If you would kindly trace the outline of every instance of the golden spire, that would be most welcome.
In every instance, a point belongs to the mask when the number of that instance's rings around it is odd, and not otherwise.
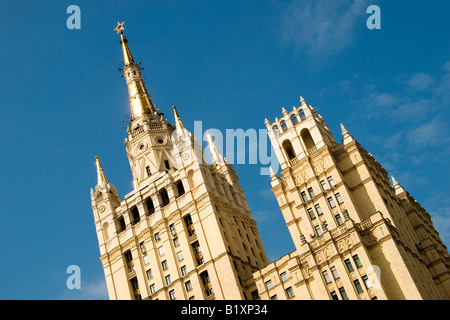
[[[125,66],[129,65],[132,62],[134,62],[134,60],[130,51],[127,44],[127,40],[124,35],[123,32],[124,28],[123,26],[125,22],[124,20],[122,23],[117,22],[117,27],[113,30],[117,31],[117,34],[120,34],[121,38],[121,40],[120,42],[122,46],[124,59]]]
[[[127,44],[127,40],[123,33],[124,28],[123,26],[125,22],[119,23],[118,21],[117,26],[114,30],[122,37],[120,42],[123,50],[124,62],[123,74],[125,77],[129,94],[131,111],[133,120],[139,118],[144,114],[152,114],[156,112],[156,107],[151,99],[150,95],[147,90],[142,76],[140,66],[135,62]]]

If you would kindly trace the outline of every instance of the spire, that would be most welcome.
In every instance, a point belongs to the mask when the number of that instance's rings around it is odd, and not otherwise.
[[[209,132],[206,132],[209,146],[210,148],[211,157],[214,164],[222,166],[225,165],[225,160],[218,150]]]
[[[176,106],[173,106],[175,122],[177,138],[177,140],[179,140],[183,138],[188,136],[188,134],[187,130],[183,124],[181,119],[177,111]]]
[[[349,135],[349,133],[342,123],[340,125],[342,134],[344,138],[348,137]]]
[[[352,136],[350,135],[348,131],[342,123],[340,125],[342,134],[343,136],[343,144],[346,145],[354,140]]]
[[[393,185],[396,195],[398,195],[404,192],[405,191],[404,189],[394,177],[395,176],[391,176],[392,181]]]
[[[96,156],[97,175],[97,186],[98,186],[103,189],[108,185],[108,182],[105,175],[99,160],[99,158],[100,157]]]
[[[123,32],[124,28],[123,26],[125,22],[119,23],[118,21],[117,26],[114,30],[117,31],[117,34],[120,34],[121,39],[120,42],[122,46],[124,59],[125,66],[129,65],[132,61],[134,64],[134,60],[130,51],[127,44],[127,40],[125,37]]]
[[[308,106],[305,100],[301,95],[300,97],[300,101],[303,107],[305,108],[309,107]]]
[[[120,36],[121,40],[120,41],[122,47],[124,62],[123,74],[126,80],[129,94],[131,111],[133,120],[139,118],[144,114],[152,114],[156,112],[156,108],[146,88],[141,72],[141,68],[134,60],[127,43],[127,40],[123,32],[124,28],[123,26],[125,22],[120,23],[118,22],[115,29]]]

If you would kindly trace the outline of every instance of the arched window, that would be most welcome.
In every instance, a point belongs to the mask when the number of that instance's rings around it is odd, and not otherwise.
[[[131,210],[132,216],[132,224],[135,224],[140,221],[140,217],[138,209],[135,205]]]
[[[314,140],[313,140],[311,135],[308,129],[307,130],[306,128],[301,131],[301,136],[305,146],[307,149],[308,150],[314,147],[315,147],[315,145]]]
[[[271,128],[275,131],[278,131],[279,129],[277,125],[275,125]]]
[[[283,120],[280,124],[283,132],[284,131],[288,128],[287,127],[286,122]]]
[[[293,147],[290,141],[289,140],[285,140],[282,144],[283,150],[284,148],[285,153],[289,160],[296,158],[296,155]]]
[[[155,212],[154,204],[151,198],[150,197],[145,201],[147,209],[147,214],[149,215]]]
[[[180,180],[176,182],[175,185],[177,189],[177,192],[178,196],[184,195],[185,194],[185,190],[183,184],[181,180]]]
[[[190,170],[189,170],[187,174],[188,180],[189,185],[191,189],[195,187],[194,172],[192,169]]]
[[[119,228],[117,232],[118,233],[119,233],[125,230],[126,228],[126,226],[125,221],[123,216],[121,216],[118,220],[119,224]]]
[[[293,124],[295,125],[298,121],[298,119],[296,115],[294,114],[292,114],[290,118]]]
[[[306,118],[305,114],[303,110],[299,110],[299,115],[301,120],[304,120]]]
[[[164,187],[161,191],[160,189],[159,195],[160,194],[161,205],[162,207],[167,205],[168,203],[169,205],[169,197],[166,189]]]
[[[104,222],[103,227],[104,240],[107,241],[109,240],[109,232],[108,228],[109,226],[108,222]]]

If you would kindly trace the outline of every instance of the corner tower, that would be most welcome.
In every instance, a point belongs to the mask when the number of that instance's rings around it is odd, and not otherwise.
[[[431,221],[428,213],[394,180],[394,188],[390,183],[386,170],[353,138],[345,127],[341,125],[343,140],[337,144],[324,120],[304,99],[300,97],[301,105],[288,112],[283,108],[281,117],[273,122],[266,121],[267,130],[281,167],[280,177],[273,171],[271,177],[272,190],[276,198],[296,248],[294,252],[290,253],[254,274],[260,296],[265,299],[275,296],[282,299],[450,299],[450,257]],[[284,290],[272,290],[272,284],[283,283]],[[270,288],[265,284],[270,280]]]
[[[113,187],[107,181],[99,162],[97,166],[99,181],[95,191],[90,192],[100,249],[100,253],[110,299],[246,299],[254,289],[253,272],[268,263],[255,220],[250,212],[238,178],[233,168],[215,148],[213,139],[208,140],[214,164],[204,162],[203,151],[193,135],[185,127],[176,107],[172,107],[175,121],[173,126],[156,107],[152,101],[142,77],[141,68],[135,63],[123,32],[123,24],[119,23],[116,29],[120,37],[124,61],[123,75],[126,81],[130,100],[131,119],[125,140],[125,146],[133,178],[134,189],[121,199]]]

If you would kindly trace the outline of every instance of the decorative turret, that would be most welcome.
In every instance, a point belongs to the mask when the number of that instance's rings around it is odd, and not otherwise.
[[[209,132],[206,132],[208,143],[211,155],[212,160],[214,164],[219,166],[223,166],[227,163],[226,162],[224,158],[220,152],[218,150]]]
[[[108,182],[102,167],[98,156],[96,156],[97,178],[97,184],[95,187],[95,192],[91,187],[91,199],[93,200],[103,193],[112,193],[117,196],[118,196],[118,194],[115,187],[109,183]]]

